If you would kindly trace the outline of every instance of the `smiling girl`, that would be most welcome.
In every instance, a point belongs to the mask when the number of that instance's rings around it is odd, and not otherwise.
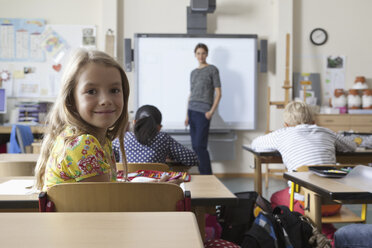
[[[128,109],[129,87],[128,79],[120,65],[108,55],[102,52],[79,49],[73,55],[65,70],[62,80],[62,88],[52,109],[47,118],[47,128],[41,149],[41,154],[35,170],[37,188],[44,191],[56,184],[63,183],[95,181],[116,181],[116,166],[110,142],[115,138],[119,136],[121,151],[125,155],[122,142],[125,128],[128,122]]]

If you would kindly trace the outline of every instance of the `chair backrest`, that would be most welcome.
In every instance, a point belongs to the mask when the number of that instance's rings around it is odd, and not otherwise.
[[[48,199],[54,203],[56,212],[120,212],[173,211],[177,211],[177,204],[184,199],[184,192],[178,185],[166,183],[144,183],[122,182],[86,182],[82,183],[71,183],[59,184],[52,187],[47,191]]]
[[[12,129],[10,136],[10,153],[26,153],[26,146],[30,146],[34,140],[32,132],[30,126],[18,125],[14,125],[13,124]]]
[[[128,163],[128,173],[134,172],[138,170],[150,170],[159,171],[163,171],[165,172],[170,170],[169,166],[167,164],[161,163]],[[123,170],[123,164],[121,163],[117,163],[117,170]]]
[[[34,142],[31,144],[32,148],[32,153],[36,154],[40,154],[41,148],[41,142]]]
[[[34,174],[34,169],[36,165],[36,163],[35,162],[17,161],[0,161],[0,175],[1,177],[12,176],[33,176]]]

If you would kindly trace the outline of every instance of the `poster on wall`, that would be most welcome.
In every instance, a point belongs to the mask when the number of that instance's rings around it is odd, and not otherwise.
[[[326,58],[325,79],[323,95],[323,105],[328,105],[334,93],[335,88],[336,89],[344,89],[345,87],[345,67],[346,57],[344,56],[327,56]]]
[[[45,26],[45,20],[41,19],[34,19],[12,18],[0,18],[0,61],[34,61],[41,62],[45,61],[45,56],[39,41],[41,34],[44,30]]]
[[[0,59],[0,72],[7,72],[8,80],[3,80],[2,85],[6,90],[7,97],[26,98],[36,98],[51,99],[55,97],[59,91],[60,87],[63,70],[70,55],[73,50],[80,47],[89,48],[95,48],[96,44],[96,27],[92,25],[45,25],[38,39],[39,48],[44,56],[44,61],[22,60],[15,59],[11,60]]]

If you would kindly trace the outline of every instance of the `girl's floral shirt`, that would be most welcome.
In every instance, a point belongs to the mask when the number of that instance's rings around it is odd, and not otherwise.
[[[84,179],[98,175],[102,175],[107,173],[111,173],[111,181],[116,181],[116,169],[111,168],[110,164],[114,165],[115,161],[112,149],[112,142],[107,138],[104,147],[102,147],[98,140],[93,135],[86,134],[79,136],[66,145],[65,151],[64,149],[65,145],[65,138],[72,135],[71,129],[66,128],[64,132],[58,136],[52,148],[50,156],[47,163],[45,176],[44,189],[42,190],[46,190],[56,184],[78,182]]]

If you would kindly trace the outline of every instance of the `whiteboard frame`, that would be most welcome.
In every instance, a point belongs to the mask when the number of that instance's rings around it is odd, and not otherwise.
[[[253,123],[253,127],[247,128],[244,124],[240,125],[230,125],[224,128],[215,128],[211,126],[211,131],[236,130],[256,130],[257,126],[258,119],[257,109],[258,107],[257,103],[258,83],[258,59],[259,61],[258,52],[259,54],[257,42],[258,40],[258,35],[254,34],[167,34],[145,33],[135,33],[134,36],[134,74],[134,90],[135,94],[134,107],[134,113],[139,107],[139,85],[138,81],[139,75],[139,70],[137,70],[138,65],[139,61],[139,39],[144,38],[234,38],[255,39],[255,49],[256,51],[254,55],[255,57],[254,69],[255,73],[253,88],[254,88],[253,99],[253,105],[254,103],[253,112],[254,119]],[[168,129],[165,131],[174,132],[185,131],[180,129]],[[186,114],[186,108],[185,111]]]

